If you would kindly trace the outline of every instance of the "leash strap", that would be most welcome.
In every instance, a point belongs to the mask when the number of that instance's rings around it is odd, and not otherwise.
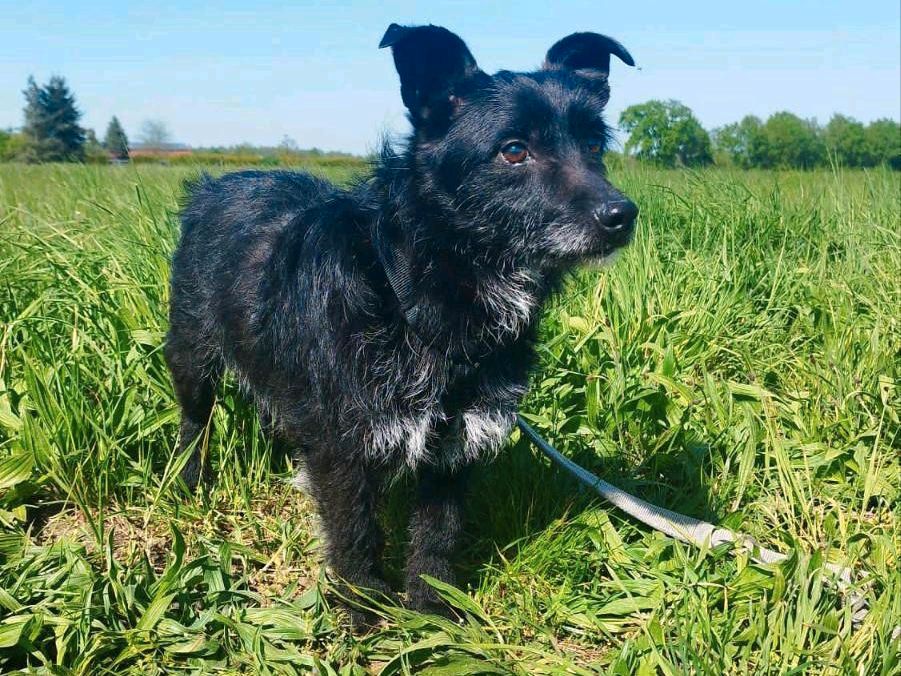
[[[590,488],[624,512],[646,525],[671,537],[698,547],[713,547],[726,542],[735,543],[737,550],[747,553],[756,562],[766,564],[778,563],[787,559],[787,555],[762,547],[751,536],[716,527],[712,524],[653,505],[599,478],[562,454],[541,437],[521,416],[517,414],[517,425],[533,444],[555,464],[563,469],[584,485]],[[852,623],[856,625],[863,621],[868,611],[867,603],[861,592],[853,589],[852,569],[827,562],[824,567],[835,575],[837,587],[843,592],[848,592],[846,600],[852,612]]]
[[[385,275],[410,330],[429,349],[433,338],[432,333],[423,323],[423,315],[415,286],[413,261],[410,249],[402,243],[392,240],[390,235],[381,228],[373,239],[374,248]],[[474,359],[463,353],[451,352],[447,357],[449,361],[450,371],[449,383],[458,385],[466,380],[478,367],[478,356]]]
[[[380,231],[375,242],[375,248],[377,256],[406,321],[413,331],[417,333],[419,313],[419,307],[416,301],[417,297],[414,287],[412,262],[409,253],[404,247],[398,246],[385,240],[386,234]]]

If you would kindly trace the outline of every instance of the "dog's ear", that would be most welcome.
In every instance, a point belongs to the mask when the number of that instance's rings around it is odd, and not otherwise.
[[[442,27],[430,25],[406,27],[391,23],[379,45],[380,49],[391,46],[396,69],[400,77],[402,99],[409,111],[414,124],[440,122],[443,118],[448,120],[456,108],[467,82],[481,72],[462,38]]]
[[[549,49],[543,66],[543,70],[571,70],[588,77],[608,76],[610,68],[610,58],[613,54],[629,66],[635,66],[634,59],[625,47],[616,40],[600,34],[588,32],[579,32],[570,35],[560,40]]]

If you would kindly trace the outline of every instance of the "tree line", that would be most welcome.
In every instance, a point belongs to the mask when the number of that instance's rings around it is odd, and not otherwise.
[[[711,164],[763,169],[786,168],[810,169],[837,165],[862,168],[884,165],[901,171],[901,124],[891,119],[880,119],[866,125],[848,116],[835,114],[824,127],[813,120],[805,120],[789,112],[776,112],[764,120],[750,114],[737,122],[707,132],[689,108],[680,102],[653,100],[624,109],[619,119],[620,128],[629,135],[624,146],[626,154],[664,166],[702,166]]]
[[[713,164],[746,168],[790,168],[811,169],[824,166],[873,167],[882,164],[901,171],[901,124],[891,119],[876,120],[867,125],[838,113],[823,127],[814,120],[805,120],[789,112],[777,112],[765,120],[750,115],[737,122],[707,132],[689,108],[680,102],[653,100],[626,108],[619,117],[620,128],[628,135],[624,148],[626,155],[667,167],[692,167]],[[101,142],[93,131],[80,126],[81,112],[71,91],[62,77],[54,76],[41,87],[30,77],[25,90],[24,125],[19,134],[0,131],[0,159],[30,162],[102,161],[129,159],[129,140],[119,120],[113,115]],[[147,121],[143,135],[148,145],[162,146],[170,139],[165,124],[158,121]]]
[[[321,165],[357,167],[365,163],[364,159],[345,153],[320,150],[316,148],[300,149],[295,141],[286,135],[277,146],[256,147],[245,144],[229,147],[191,149],[172,142],[172,136],[166,124],[160,120],[145,120],[139,133],[140,147],[131,147],[125,131],[117,117],[112,116],[103,139],[99,140],[94,131],[80,126],[82,113],[77,105],[75,97],[62,77],[54,76],[45,85],[39,85],[30,77],[24,93],[24,126],[17,132],[0,130],[0,161],[45,162],[91,162],[106,163],[110,160],[152,162],[279,166],[313,161]]]
[[[33,77],[29,77],[25,91],[24,124],[22,130],[18,133],[0,131],[0,160],[12,160],[28,162],[67,162],[106,161],[110,159],[127,159],[129,143],[126,133],[117,117],[113,116],[109,122],[103,141],[98,140],[94,131],[80,126],[82,113],[76,104],[75,97],[62,77],[54,76],[45,85],[38,85]]]

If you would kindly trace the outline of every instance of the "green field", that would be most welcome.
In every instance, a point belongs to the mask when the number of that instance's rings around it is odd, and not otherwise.
[[[612,268],[580,272],[544,315],[540,366],[522,411],[561,450],[597,474],[657,504],[749,532],[768,547],[797,553],[781,566],[758,566],[724,548],[700,552],[657,535],[583,492],[516,436],[498,461],[481,471],[472,494],[468,533],[460,560],[461,590],[445,590],[467,619],[459,623],[387,608],[383,625],[364,637],[348,633],[319,566],[315,523],[310,501],[287,484],[292,460],[273,450],[231,383],[221,393],[212,448],[218,483],[211,493],[187,498],[174,478],[182,458],[174,456],[178,415],[161,352],[166,319],[168,260],[176,238],[180,181],[197,171],[187,167],[0,167],[0,670],[64,674],[159,673],[505,673],[801,673],[898,674],[900,639],[891,635],[901,620],[901,483],[899,361],[901,350],[901,172],[748,173],[667,171],[627,166],[613,177],[643,208],[637,241]],[[870,612],[858,626],[822,565],[827,559],[859,570]],[[404,485],[387,496],[388,565],[396,579],[404,556]]]

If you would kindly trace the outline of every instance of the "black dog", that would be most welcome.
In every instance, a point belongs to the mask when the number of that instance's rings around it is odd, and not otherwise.
[[[631,55],[615,40],[593,33],[575,33],[554,44],[539,72],[484,74],[461,39],[444,28],[390,26],[379,46],[391,48],[414,131],[401,153],[385,148],[371,177],[346,191],[306,174],[281,171],[237,173],[194,182],[182,214],[183,234],[172,264],[170,328],[165,352],[183,414],[179,441],[183,450],[196,441],[209,422],[217,383],[225,367],[234,371],[273,432],[297,449],[326,534],[328,563],[340,577],[356,586],[385,591],[379,560],[381,538],[376,521],[376,498],[381,481],[406,468],[419,476],[418,497],[412,514],[406,590],[412,607],[439,609],[439,599],[421,575],[452,581],[451,558],[460,533],[462,487],[471,464],[496,452],[512,427],[534,357],[534,336],[540,308],[566,271],[581,261],[604,258],[630,241],[638,208],[607,181],[602,158],[609,132],[601,116],[609,96],[608,77],[611,54],[634,66]],[[209,471],[198,444],[182,476],[191,487]]]

